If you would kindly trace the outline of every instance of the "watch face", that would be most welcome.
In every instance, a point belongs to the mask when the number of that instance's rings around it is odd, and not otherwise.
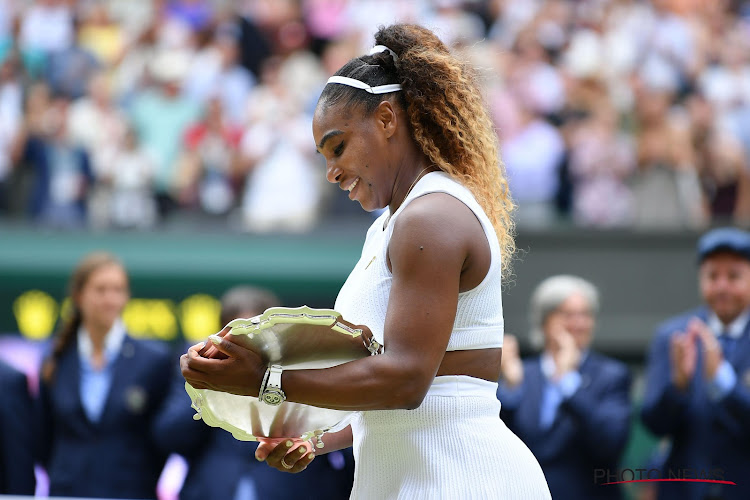
[[[285,399],[280,392],[273,391],[271,392],[265,392],[263,395],[263,401],[267,404],[275,406],[281,404]]]

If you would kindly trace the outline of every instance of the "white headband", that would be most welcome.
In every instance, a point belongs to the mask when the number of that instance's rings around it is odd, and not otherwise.
[[[382,94],[394,92],[402,90],[401,84],[389,84],[372,87],[364,82],[352,78],[340,76],[333,76],[328,79],[327,84],[342,84],[364,90],[369,93],[374,94]]]
[[[369,93],[374,94],[381,94],[394,92],[402,90],[401,84],[389,84],[372,87],[362,81],[347,77],[339,76],[333,76],[328,79],[327,84],[332,83],[342,84],[364,90]],[[369,55],[376,54],[382,52],[388,52],[393,59],[394,64],[398,65],[398,58],[395,52],[389,48],[383,45],[376,45],[369,51]]]

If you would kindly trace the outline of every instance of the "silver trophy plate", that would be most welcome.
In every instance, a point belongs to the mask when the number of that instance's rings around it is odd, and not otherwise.
[[[260,315],[249,319],[235,319],[226,326],[231,328],[227,335],[244,336],[240,343],[257,353],[267,365],[278,364],[286,370],[327,368],[379,353],[383,350],[366,327],[353,325],[342,319],[336,311],[325,309],[314,309],[304,306],[297,308],[270,308]],[[237,440],[250,441],[266,438],[300,438],[306,440],[344,428],[353,412],[323,408],[286,401],[276,406],[269,405],[255,397],[238,395],[205,389],[196,389],[186,382],[185,388],[192,401],[192,406],[197,412],[196,416],[212,427],[219,427],[231,433]]]

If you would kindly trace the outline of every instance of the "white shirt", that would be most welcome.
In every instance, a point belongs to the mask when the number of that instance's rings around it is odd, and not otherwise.
[[[724,325],[715,313],[711,312],[707,322],[708,326],[716,336],[718,336],[725,332],[733,339],[737,339],[741,337],[750,319],[750,309],[747,309],[728,325]]]

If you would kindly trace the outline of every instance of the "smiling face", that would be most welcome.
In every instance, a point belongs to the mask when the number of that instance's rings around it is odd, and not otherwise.
[[[338,184],[341,189],[348,190],[350,199],[357,200],[367,212],[386,207],[392,200],[396,173],[391,155],[397,147],[388,143],[395,133],[397,120],[396,111],[389,101],[383,101],[373,113],[366,115],[356,108],[347,108],[342,104],[328,105],[324,102],[319,104],[313,118],[313,134],[317,150],[326,159],[326,177],[329,182]]]
[[[724,324],[729,324],[741,314],[746,308],[750,307],[750,263],[745,258],[730,252],[718,252],[705,258],[699,269],[699,280],[702,296],[708,305]]]

